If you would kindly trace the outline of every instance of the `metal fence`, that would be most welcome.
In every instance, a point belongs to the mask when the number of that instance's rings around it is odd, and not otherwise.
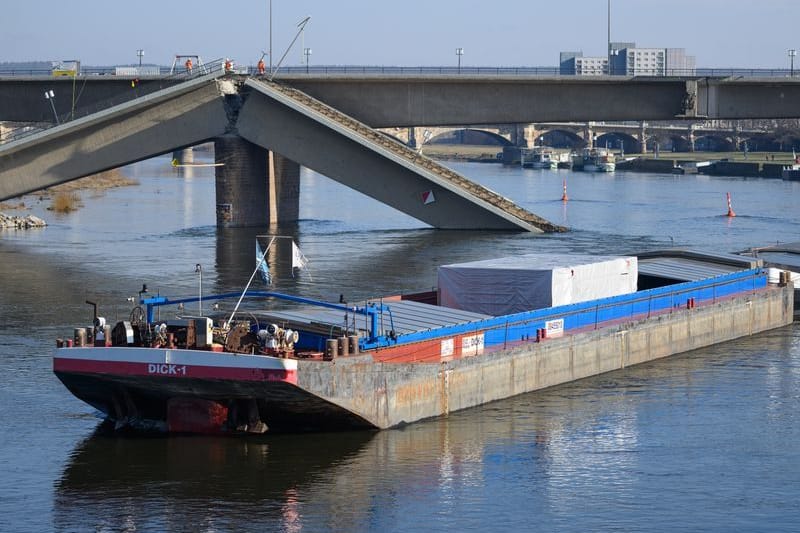
[[[276,75],[277,79],[283,75],[368,75],[391,76],[432,76],[445,75],[471,77],[476,76],[556,76],[570,78],[592,78],[592,75],[578,74],[564,70],[556,66],[531,67],[521,66],[474,67],[464,66],[375,66],[353,65],[307,65],[302,66],[282,66]],[[635,77],[703,77],[724,78],[729,77],[752,78],[800,78],[800,69],[724,68],[697,68],[693,69],[637,69]],[[29,69],[0,65],[0,76],[52,76],[52,69]],[[118,67],[82,67],[78,77],[112,76],[116,75]],[[256,66],[237,66],[234,71],[239,74],[258,75]],[[161,66],[149,66],[160,74],[156,76],[170,76],[171,67]],[[612,73],[613,76],[626,77],[630,74]]]
[[[548,334],[571,334],[596,330],[616,324],[626,324],[655,316],[672,314],[677,311],[714,304],[723,300],[763,290],[767,285],[767,273],[762,269],[753,269],[699,281],[682,283],[609,298],[515,314],[429,332],[404,335],[399,339],[399,343],[419,343],[419,349],[414,351],[414,361],[441,361],[441,346],[437,343],[424,342],[453,336],[456,343],[466,341],[469,349],[477,348],[489,352],[548,339]],[[409,362],[406,354],[399,357],[405,362]],[[379,347],[366,345],[366,349]]]
[[[140,85],[135,77],[131,79],[132,90],[117,95],[111,98],[77,108],[65,113],[55,114],[55,123],[38,124],[34,126],[22,126],[7,130],[0,141],[6,143],[20,140],[72,121],[134,100],[138,98],[167,88],[174,87],[188,81],[211,74],[224,72],[224,60],[220,59],[211,62],[196,66],[190,71],[182,68],[179,72],[155,78],[145,78],[148,82],[144,85]]]

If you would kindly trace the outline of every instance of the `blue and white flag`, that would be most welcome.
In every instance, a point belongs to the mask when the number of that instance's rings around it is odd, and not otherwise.
[[[257,269],[259,276],[264,283],[271,286],[272,279],[268,264],[266,258],[266,253],[262,251],[259,243],[256,238],[256,261]]]

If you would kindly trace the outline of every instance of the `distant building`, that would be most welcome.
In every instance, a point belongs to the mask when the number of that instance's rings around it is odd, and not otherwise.
[[[573,75],[594,76],[606,74],[608,62],[606,57],[584,57],[581,52],[562,52],[560,55],[560,73],[563,75]]]
[[[666,48],[666,75],[670,76],[674,75],[678,76],[685,75],[696,75],[696,60],[695,56],[687,56],[684,48]]]
[[[612,42],[607,57],[584,57],[582,52],[560,52],[560,73],[564,75],[574,75],[591,76],[609,74],[614,75],[637,76],[667,76],[694,75],[696,68],[694,56],[687,56],[683,48],[637,48],[633,42]]]

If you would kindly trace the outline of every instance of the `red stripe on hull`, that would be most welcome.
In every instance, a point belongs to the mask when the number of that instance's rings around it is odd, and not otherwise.
[[[297,385],[297,371],[253,368],[242,368],[184,365],[164,363],[150,363],[128,362],[98,361],[74,359],[54,358],[53,363],[54,372],[68,372],[90,374],[102,374],[204,379],[213,379],[247,381],[281,381]]]

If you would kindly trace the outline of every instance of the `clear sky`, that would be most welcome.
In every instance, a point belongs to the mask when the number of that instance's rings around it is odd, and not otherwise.
[[[301,64],[303,45],[312,50],[311,65],[455,65],[457,47],[464,48],[463,66],[556,66],[560,51],[584,51],[584,55],[603,56],[607,49],[607,0],[400,0],[272,0],[272,36],[273,58],[276,63],[296,33],[299,20],[311,15],[304,37],[287,56],[286,64]],[[0,61],[79,59],[86,65],[108,66],[137,63],[136,49],[145,49],[144,63],[171,64],[175,53],[200,55],[206,61],[227,56],[239,63],[253,65],[269,45],[269,0],[210,1],[206,0],[138,0],[127,2],[108,0],[4,0],[0,12]],[[800,2],[793,0],[611,0],[611,40],[634,42],[641,47],[681,47],[697,58],[697,67],[788,68],[787,48],[800,48]]]

